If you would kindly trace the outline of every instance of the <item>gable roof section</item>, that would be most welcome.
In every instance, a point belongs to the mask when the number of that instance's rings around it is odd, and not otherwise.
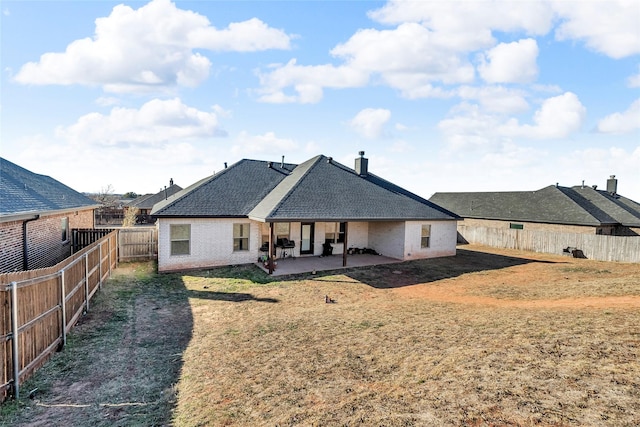
[[[353,170],[320,154],[300,165],[287,177],[261,202],[249,214],[249,218],[266,221],[288,221],[311,220],[319,221],[396,220],[446,220],[457,219],[454,215],[438,207],[434,204],[371,174],[360,176]]]
[[[174,184],[159,192],[155,194],[145,195],[139,197],[130,202],[127,206],[135,208],[144,209],[152,209],[155,204],[161,201],[166,199],[182,190],[182,187]]]
[[[171,197],[156,204],[150,214],[157,217],[246,217],[253,208],[283,179],[294,169],[295,165],[285,163],[283,168],[281,163],[270,162],[244,159],[213,175],[202,180],[175,194]]]
[[[640,223],[640,215],[636,216],[635,202],[616,196],[611,196],[602,191],[597,191],[590,187],[571,187],[549,186],[536,191],[502,192],[435,193],[430,200],[463,217],[472,218],[574,225],[597,226],[622,224],[627,226]]]
[[[99,203],[48,176],[33,173],[5,159],[0,158],[0,216],[5,216],[31,213],[36,214],[45,212],[97,207]]]

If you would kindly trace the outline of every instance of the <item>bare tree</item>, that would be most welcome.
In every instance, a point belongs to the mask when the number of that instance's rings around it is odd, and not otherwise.
[[[117,198],[114,194],[114,187],[109,183],[106,187],[102,187],[100,191],[92,197],[92,198],[101,204],[106,207],[115,207],[117,204]]]

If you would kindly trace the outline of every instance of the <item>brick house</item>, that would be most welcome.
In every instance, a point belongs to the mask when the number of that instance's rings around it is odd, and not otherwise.
[[[93,228],[94,222],[93,210],[99,206],[96,202],[50,177],[33,173],[5,159],[0,158],[0,273],[33,269],[51,266],[63,260],[71,254],[71,229],[76,228]]]
[[[435,193],[429,200],[442,206],[463,218],[458,224],[459,230],[468,230],[473,227],[504,228],[523,230],[544,231],[554,233],[575,233],[620,236],[640,236],[640,204],[617,193],[617,179],[612,175],[608,181],[606,190],[598,190],[596,186],[587,186],[583,185],[570,187],[550,186],[534,191],[486,192]]]
[[[404,260],[456,255],[456,215],[412,193],[369,172],[368,161],[361,152],[353,170],[321,154],[299,165],[282,162],[271,162],[245,159],[155,205],[151,214],[157,218],[159,248],[158,271],[167,271],[256,262],[260,255],[274,256],[279,247],[286,248],[297,257],[318,256],[328,252],[338,255],[355,248],[366,248],[388,257]]]

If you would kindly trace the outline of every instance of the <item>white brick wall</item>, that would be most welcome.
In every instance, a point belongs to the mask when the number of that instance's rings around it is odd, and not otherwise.
[[[259,251],[263,235],[268,236],[269,225],[245,219],[168,219],[162,218],[157,221],[159,244],[158,263],[159,271],[168,271],[211,267],[216,266],[251,263],[255,262],[263,253]],[[348,227],[348,247],[371,248],[383,255],[404,260],[456,255],[456,221],[410,221],[408,222],[351,222]],[[191,224],[190,255],[170,256],[170,224]],[[250,223],[250,239],[248,251],[233,251],[233,227],[234,223]],[[322,245],[325,240],[325,223],[317,222],[314,231],[314,256],[322,254]],[[290,223],[290,239],[296,242],[294,256],[299,256],[301,232],[301,222]],[[431,224],[430,248],[420,248],[422,224]],[[342,254],[343,244],[334,244],[334,255]]]
[[[261,243],[261,232],[260,223],[246,219],[172,219],[160,218],[157,223],[159,244],[158,259],[158,265],[159,271],[165,271],[202,268],[227,265],[252,263],[257,261],[260,254],[259,250]],[[190,255],[170,255],[170,224],[191,224]],[[249,251],[233,251],[233,227],[234,223],[250,223]]]
[[[456,221],[434,221],[430,222],[420,221],[408,221],[405,228],[404,253],[403,259],[407,260],[437,257],[455,255],[456,249],[457,232]],[[430,243],[428,248],[421,248],[421,233],[423,224],[427,224],[431,225]]]
[[[369,243],[372,248],[382,255],[394,258],[403,259],[405,236],[405,231],[404,222],[371,222],[369,225]]]

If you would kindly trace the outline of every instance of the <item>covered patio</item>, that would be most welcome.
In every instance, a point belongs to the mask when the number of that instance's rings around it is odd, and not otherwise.
[[[273,276],[281,276],[297,274],[342,269],[346,268],[367,266],[396,263],[402,262],[402,260],[379,255],[365,254],[356,254],[352,255],[347,255],[348,261],[346,266],[343,265],[343,255],[331,256],[312,256],[292,258],[276,259],[277,264],[275,269],[272,273]],[[269,273],[269,269],[262,263],[256,263],[265,273]]]

